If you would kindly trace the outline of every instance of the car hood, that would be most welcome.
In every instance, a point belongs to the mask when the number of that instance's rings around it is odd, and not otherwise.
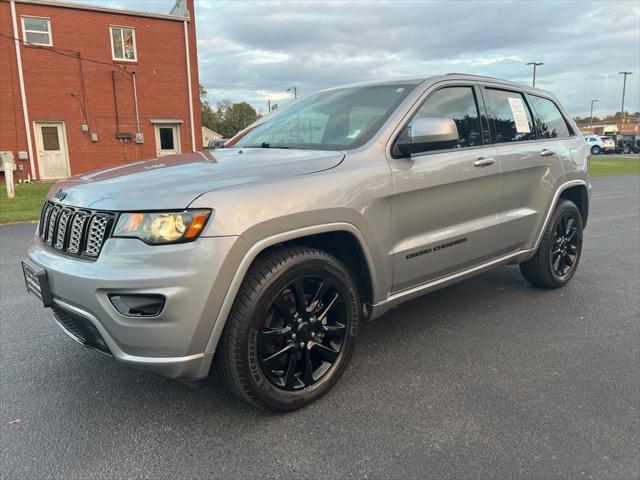
[[[240,185],[308,174],[333,168],[343,160],[344,154],[340,152],[291,149],[248,148],[242,149],[230,148],[168,156],[129,164],[71,177],[56,184],[49,194],[49,199],[66,205],[101,210],[153,210],[186,208],[195,198],[209,191]]]

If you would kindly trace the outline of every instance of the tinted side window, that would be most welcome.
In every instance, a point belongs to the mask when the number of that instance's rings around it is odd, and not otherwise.
[[[412,121],[421,118],[447,118],[455,121],[458,131],[459,139],[455,148],[462,148],[482,145],[482,137],[478,111],[474,92],[472,87],[447,87],[437,91],[430,95],[416,113]],[[434,144],[432,149],[436,149],[441,148]]]
[[[493,128],[496,143],[502,143],[529,140],[534,140],[536,137],[531,114],[522,94],[515,92],[486,88],[485,90],[489,120]]]
[[[544,138],[563,138],[570,137],[571,134],[564,118],[555,104],[546,98],[530,95],[530,98],[537,117],[536,122],[540,136]]]

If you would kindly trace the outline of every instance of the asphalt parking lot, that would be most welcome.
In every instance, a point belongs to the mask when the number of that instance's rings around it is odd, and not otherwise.
[[[351,367],[331,394],[308,408],[286,415],[263,414],[241,403],[214,381],[196,390],[150,374],[132,370],[75,344],[61,332],[47,312],[25,293],[18,263],[34,225],[0,226],[0,345],[0,478],[182,478],[186,477],[391,478],[639,478],[640,468],[640,176],[595,178],[592,212],[585,235],[584,254],[575,278],[565,289],[550,291],[529,287],[515,266],[503,267],[403,305],[367,327]]]

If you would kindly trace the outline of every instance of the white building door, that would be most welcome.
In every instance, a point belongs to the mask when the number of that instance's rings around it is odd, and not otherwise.
[[[44,180],[51,179],[65,178],[70,176],[70,169],[64,122],[34,122],[35,135],[40,178]]]
[[[155,124],[155,131],[157,155],[160,156],[172,155],[181,153],[179,129],[179,124]]]

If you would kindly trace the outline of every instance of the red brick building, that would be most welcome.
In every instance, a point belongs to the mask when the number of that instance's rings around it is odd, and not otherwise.
[[[167,154],[191,151],[201,148],[201,125],[195,25],[193,0],[178,0],[169,15],[113,9],[54,0],[0,0],[0,151],[12,151],[17,164],[16,177],[47,180]]]

